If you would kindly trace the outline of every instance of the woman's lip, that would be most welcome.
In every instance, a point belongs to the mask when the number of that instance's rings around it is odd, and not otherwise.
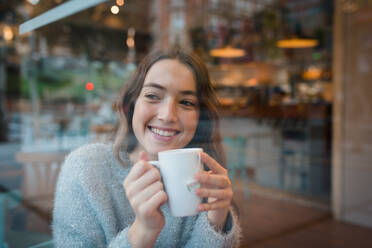
[[[161,127],[157,126],[148,125],[148,127],[151,131],[151,128],[159,129],[159,130],[171,132],[176,132],[176,134],[180,132],[176,129],[170,128]]]

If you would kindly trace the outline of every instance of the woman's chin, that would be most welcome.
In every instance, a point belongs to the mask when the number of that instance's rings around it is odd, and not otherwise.
[[[160,147],[152,147],[148,149],[146,149],[149,155],[157,157],[158,153],[164,151],[175,149],[179,149],[181,147],[171,146],[164,146]]]

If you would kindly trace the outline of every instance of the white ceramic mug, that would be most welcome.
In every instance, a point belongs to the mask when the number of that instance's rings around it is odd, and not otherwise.
[[[168,196],[168,202],[170,211],[172,215],[177,217],[190,216],[198,214],[198,207],[201,202],[201,198],[196,195],[195,191],[200,185],[194,178],[195,174],[199,173],[203,168],[200,158],[200,154],[203,150],[200,148],[186,148],[182,149],[178,149],[159,152],[158,157],[159,161],[148,161],[152,164],[159,168],[165,189]]]

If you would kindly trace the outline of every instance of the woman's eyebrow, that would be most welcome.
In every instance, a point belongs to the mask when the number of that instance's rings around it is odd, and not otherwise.
[[[166,90],[166,88],[159,84],[151,82],[147,83],[142,87],[145,88],[152,88],[150,87],[156,88],[162,90]],[[180,91],[180,94],[185,95],[190,95],[197,96],[196,92],[193,90],[184,90]]]
[[[156,83],[150,82],[151,83],[147,83],[142,87],[144,88],[149,87],[153,87],[161,90],[165,90],[165,87],[161,86],[161,85]]]
[[[179,92],[183,95],[188,95],[197,96],[196,92],[192,90],[186,90]]]

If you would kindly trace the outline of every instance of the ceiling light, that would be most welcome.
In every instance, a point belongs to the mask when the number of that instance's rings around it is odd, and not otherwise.
[[[121,6],[125,5],[124,4],[124,0],[116,0],[116,5]]]
[[[117,14],[119,13],[119,7],[115,5],[111,7],[111,12],[116,15]]]
[[[12,40],[14,35],[12,30],[11,27],[7,26],[5,26],[3,30],[3,36],[6,41],[8,41]]]

